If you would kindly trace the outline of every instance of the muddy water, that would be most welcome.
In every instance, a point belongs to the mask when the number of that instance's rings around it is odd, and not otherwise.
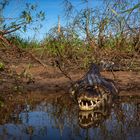
[[[9,109],[9,112],[7,111],[2,112],[0,118],[5,121],[0,121],[0,140],[94,140],[140,140],[140,101],[139,97],[135,98],[122,98],[116,101],[114,104],[96,111],[84,112],[78,110],[77,105],[67,97],[62,96],[59,98],[55,98],[50,101],[45,99],[41,101],[36,104],[32,104],[27,102],[21,103],[14,103],[14,109]]]

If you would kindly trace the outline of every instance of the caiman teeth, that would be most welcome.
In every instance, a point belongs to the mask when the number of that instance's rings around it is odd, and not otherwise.
[[[84,98],[79,98],[78,101],[79,106],[80,110],[91,110],[101,107],[99,106],[104,106],[103,99],[97,98],[92,99],[87,97],[82,97]]]
[[[86,108],[88,108],[88,103],[86,103]]]
[[[93,102],[91,100],[90,102],[93,107]]]
[[[79,99],[78,102],[79,106],[81,110],[92,110],[96,105],[96,101],[88,100],[84,99],[86,100],[82,99]]]
[[[81,102],[81,100],[78,100],[79,105]]]

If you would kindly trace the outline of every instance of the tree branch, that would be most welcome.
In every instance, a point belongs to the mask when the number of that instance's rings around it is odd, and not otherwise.
[[[16,31],[20,29],[22,27],[20,26],[17,27],[11,30],[4,30],[0,31],[0,32],[2,35],[3,37],[3,35],[11,33]]]

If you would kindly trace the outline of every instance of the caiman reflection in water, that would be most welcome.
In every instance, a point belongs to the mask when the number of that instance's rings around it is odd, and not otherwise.
[[[106,103],[108,102],[104,103],[103,105],[99,107],[95,110],[88,111],[84,111],[80,110],[78,116],[79,122],[79,126],[82,128],[86,129],[92,127],[99,127],[99,125],[109,117],[111,110],[111,104],[110,102]]]

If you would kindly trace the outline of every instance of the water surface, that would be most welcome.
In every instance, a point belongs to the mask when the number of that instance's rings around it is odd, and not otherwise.
[[[103,108],[100,110],[93,112],[94,111],[87,112],[83,112],[78,110],[77,105],[68,99],[68,98],[62,97],[56,100],[56,98],[52,101],[45,100],[33,105],[28,103],[20,104],[15,104],[13,111],[7,114],[7,112],[3,112],[1,119],[9,115],[5,121],[1,122],[0,127],[0,140],[139,140],[140,138],[140,99],[136,98],[137,99],[129,99],[127,102],[127,99],[122,99],[118,101],[110,107]]]

